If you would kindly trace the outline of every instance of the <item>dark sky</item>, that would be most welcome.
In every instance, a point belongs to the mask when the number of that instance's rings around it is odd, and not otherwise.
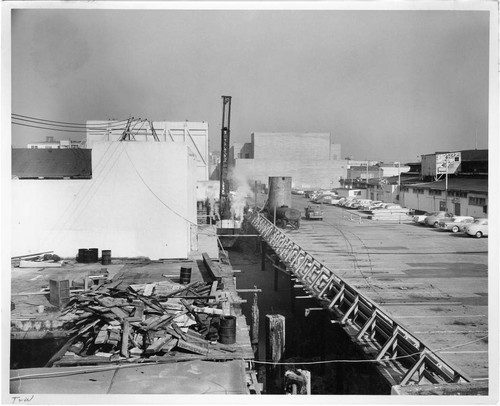
[[[220,150],[220,129],[222,114],[222,95],[232,95],[231,142],[249,142],[251,132],[330,132],[341,146],[343,157],[389,161],[416,161],[419,155],[439,151],[473,149],[477,130],[477,148],[488,148],[489,48],[489,13],[485,11],[421,11],[255,10],[43,10],[14,10],[12,22],[12,113],[57,121],[83,123],[87,120],[141,118],[171,121],[207,121],[210,127],[210,150]],[[14,125],[12,129],[12,146],[24,147],[27,142],[44,140],[47,134],[58,139],[82,139],[83,134],[46,131]]]

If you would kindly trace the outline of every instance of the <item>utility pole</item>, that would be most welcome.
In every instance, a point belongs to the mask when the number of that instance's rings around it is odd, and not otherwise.
[[[401,195],[401,186],[400,169],[400,161],[398,161],[398,197],[400,197]],[[402,199],[398,198],[398,202],[401,201],[401,200]]]
[[[445,159],[445,167],[446,171],[445,174],[445,210],[448,211],[448,172],[449,158],[449,154],[446,154]]]

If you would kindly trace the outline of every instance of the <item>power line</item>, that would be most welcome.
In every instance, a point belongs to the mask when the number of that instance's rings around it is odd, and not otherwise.
[[[12,113],[12,117],[20,120],[19,116],[20,118],[41,121],[43,121],[49,123],[65,124],[79,126],[87,127],[90,126],[102,126],[105,124],[96,124],[98,123],[93,124],[79,123],[69,122],[50,120],[29,116]],[[107,123],[110,125],[115,125],[119,123],[124,123],[128,121],[127,119],[122,119],[124,120],[112,120]]]
[[[12,117],[12,120],[16,120],[18,121],[32,123],[47,126],[65,128],[71,128],[86,129],[92,131],[100,130],[104,131],[111,130],[122,130],[122,128],[120,128],[109,126],[101,125],[101,127],[95,127],[79,125],[51,124],[53,123],[44,122],[37,120],[26,119],[22,118]]]
[[[36,126],[27,124],[12,122],[12,124],[20,126],[28,127],[46,130],[53,131],[67,132],[78,133],[87,133],[88,131],[73,130],[63,129],[52,128]]]
[[[55,372],[15,376],[8,379],[12,381],[27,379],[58,377],[90,373],[94,373],[111,370],[116,370],[124,368],[134,368],[151,365],[171,363],[167,361],[157,361],[155,362],[151,362],[135,363],[123,365],[109,366],[100,368],[98,367],[92,369],[71,371]],[[321,361],[299,362],[291,362],[287,363],[281,362],[274,362],[253,360],[254,363],[262,364],[283,365],[307,365],[331,363],[382,363],[399,359],[406,358],[417,355],[421,353],[415,353],[409,355],[380,360],[335,360]],[[487,338],[487,335],[478,339],[470,341],[466,343],[439,349],[431,352],[433,353],[459,347],[465,346],[470,344]],[[193,359],[188,359],[184,362],[192,360]]]
[[[337,360],[314,361],[294,362],[282,362],[262,361],[254,360],[253,362],[260,364],[279,365],[311,365],[320,364],[343,363],[381,363],[399,360],[413,357],[422,353],[420,352],[416,352],[414,353],[402,356],[398,356],[388,359],[356,360],[343,359]],[[448,347],[444,347],[436,350],[432,350],[427,348],[428,351],[436,355],[436,353],[445,351],[446,350],[465,346],[483,340],[489,336],[483,336],[483,337],[461,344],[456,345]]]

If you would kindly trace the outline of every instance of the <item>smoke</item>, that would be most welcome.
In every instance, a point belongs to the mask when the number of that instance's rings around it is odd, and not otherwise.
[[[232,187],[232,191],[230,195],[230,201],[231,217],[235,220],[242,220],[244,213],[244,209],[247,203],[247,199],[252,196],[252,190],[249,181],[246,177],[244,173],[241,173],[232,168],[228,175]]]

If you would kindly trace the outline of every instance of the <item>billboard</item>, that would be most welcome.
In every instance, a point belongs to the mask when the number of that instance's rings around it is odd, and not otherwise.
[[[454,174],[457,170],[461,162],[461,152],[451,152],[453,153],[436,154],[436,174],[444,174],[446,173],[450,174]]]

